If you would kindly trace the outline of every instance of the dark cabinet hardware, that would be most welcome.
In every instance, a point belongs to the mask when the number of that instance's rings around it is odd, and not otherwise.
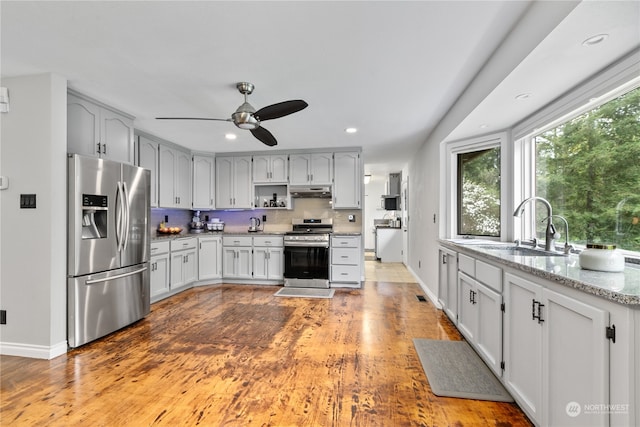
[[[606,338],[612,340],[612,343],[615,343],[616,339],[616,331],[615,324],[614,324],[609,327],[606,327]]]

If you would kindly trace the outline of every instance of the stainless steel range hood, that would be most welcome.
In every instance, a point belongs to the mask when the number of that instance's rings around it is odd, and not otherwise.
[[[331,186],[319,186],[297,185],[293,185],[289,187],[289,192],[291,196],[295,198],[331,198]]]

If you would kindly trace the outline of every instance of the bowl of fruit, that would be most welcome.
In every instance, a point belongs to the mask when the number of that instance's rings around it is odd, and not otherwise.
[[[182,231],[182,227],[176,227],[160,226],[157,230],[159,234],[178,234]]]

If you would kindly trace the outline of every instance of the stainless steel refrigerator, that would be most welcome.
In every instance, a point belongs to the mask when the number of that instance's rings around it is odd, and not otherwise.
[[[142,168],[109,160],[70,154],[68,160],[68,322],[67,326],[69,347],[76,347],[101,337],[143,318],[150,312],[149,235],[150,201],[150,172]]]

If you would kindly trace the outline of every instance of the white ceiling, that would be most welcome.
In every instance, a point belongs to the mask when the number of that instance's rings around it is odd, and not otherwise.
[[[280,141],[276,149],[362,146],[367,172],[387,172],[401,169],[469,87],[478,72],[513,33],[514,27],[528,11],[530,1],[264,1],[258,2],[186,1],[97,2],[91,1],[44,2],[1,2],[1,72],[3,77],[54,71],[68,79],[69,86],[135,116],[136,128],[197,151],[222,152],[260,151],[268,149],[249,133],[225,122],[157,121],[157,116],[181,116],[227,118],[243,102],[235,82],[250,81],[257,87],[248,100],[256,108],[291,99],[305,99],[310,107],[293,115],[262,123]],[[488,97],[447,134],[447,139],[456,139],[503,129],[526,117],[577,83],[640,45],[640,2],[587,1],[582,3],[527,55],[523,62],[486,90]],[[580,43],[589,36],[604,32],[610,35],[604,43],[587,49]],[[566,15],[566,8],[553,12],[553,2],[544,2],[557,22]],[[533,94],[526,102],[515,102],[514,96],[526,92]],[[236,141],[224,140],[225,132],[237,133]],[[352,135],[344,133],[346,127],[357,127],[359,131]]]

